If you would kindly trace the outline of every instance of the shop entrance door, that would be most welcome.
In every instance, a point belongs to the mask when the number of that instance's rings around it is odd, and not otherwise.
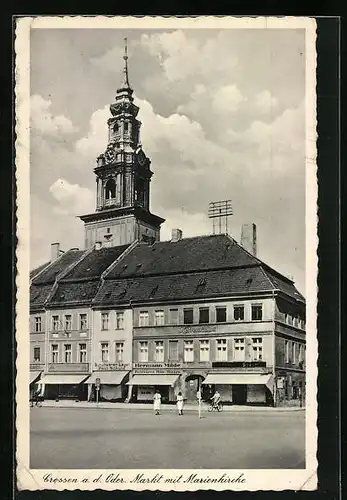
[[[247,385],[233,385],[232,388],[232,396],[233,404],[238,405],[242,405],[246,404],[247,400]]]
[[[185,396],[187,401],[190,402],[196,402],[197,400],[197,393],[199,389],[201,386],[201,382],[204,378],[198,375],[191,375],[186,378],[186,387]]]

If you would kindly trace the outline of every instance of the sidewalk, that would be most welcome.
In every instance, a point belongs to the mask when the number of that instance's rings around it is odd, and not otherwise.
[[[42,405],[44,407],[72,408],[97,409],[108,409],[129,410],[133,411],[142,410],[153,411],[152,404],[136,403],[122,403],[100,402],[101,403],[83,401],[77,402],[70,400],[62,400],[58,402],[51,400],[45,400]],[[276,412],[299,411],[305,411],[305,408],[295,407],[280,407],[250,406],[223,405],[223,412]],[[176,412],[177,410],[175,404],[162,404],[161,407],[162,411],[171,411]],[[193,403],[188,403],[184,405],[184,411],[198,411],[198,405]],[[203,402],[201,409],[204,413],[208,411],[208,405]]]

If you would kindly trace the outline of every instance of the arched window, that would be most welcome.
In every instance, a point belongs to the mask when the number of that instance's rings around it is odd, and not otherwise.
[[[105,191],[106,196],[106,200],[113,199],[116,197],[116,184],[114,179],[109,179],[106,184]]]

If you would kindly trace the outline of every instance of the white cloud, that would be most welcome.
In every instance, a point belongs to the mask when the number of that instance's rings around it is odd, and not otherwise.
[[[230,71],[236,63],[236,56],[230,52],[227,44],[223,42],[225,35],[222,30],[217,36],[212,36],[200,42],[199,40],[187,35],[187,31],[177,30],[171,32],[157,33],[149,35],[146,34],[142,35],[142,46],[147,49],[151,55],[159,58],[163,69],[168,79],[173,82],[184,80],[190,77],[196,77],[201,75],[205,78],[212,79],[220,72],[224,73]],[[227,57],[228,64],[224,64]]]
[[[278,104],[278,102],[277,98],[272,95],[269,90],[264,90],[256,95],[255,100],[256,105],[259,111],[264,114],[271,114],[271,113]]]
[[[43,99],[42,96],[36,94],[31,97],[31,124],[32,128],[41,134],[53,136],[55,135],[59,137],[59,134],[74,134],[78,129],[72,124],[71,120],[63,115],[53,115],[50,109],[52,101]]]
[[[165,216],[166,220],[161,229],[161,240],[163,241],[171,239],[171,233],[172,229],[177,228],[181,229],[183,233],[183,237],[192,237],[200,235],[205,235],[211,233],[211,226],[210,221],[205,213],[196,213],[194,214],[188,213],[183,210],[174,209],[172,210],[166,211]]]
[[[56,213],[61,214],[68,214],[73,216],[80,215],[88,212],[93,211],[94,207],[93,207],[95,196],[92,191],[77,184],[72,184],[63,179],[58,179],[50,186],[49,190],[53,197],[59,204]]]
[[[109,106],[105,106],[104,108],[96,110],[91,116],[89,124],[89,131],[87,135],[76,142],[76,150],[77,154],[82,154],[90,160],[88,161],[94,162],[99,154],[101,154],[105,149],[107,145],[107,121],[110,116]]]
[[[234,85],[228,85],[219,88],[214,94],[212,101],[212,103],[214,110],[220,113],[227,113],[234,112],[238,109],[240,104],[246,102],[247,98],[243,96],[239,89]]]

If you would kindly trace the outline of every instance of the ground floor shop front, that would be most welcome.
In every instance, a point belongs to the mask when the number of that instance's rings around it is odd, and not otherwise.
[[[46,374],[41,376],[38,386],[43,397],[48,400],[54,400],[73,399],[77,401],[123,401],[127,393],[127,386],[125,385],[128,379],[129,371],[102,371],[84,375],[70,374]]]
[[[254,404],[267,405],[274,405],[274,399],[273,395],[274,387],[273,374],[222,373],[200,373],[183,372],[179,373],[148,373],[134,374],[127,384],[129,388],[127,399],[128,402],[153,402],[153,398],[156,391],[160,391],[162,403],[175,403],[179,392],[181,392],[186,402],[196,402],[200,393],[203,401],[209,401],[216,391],[220,392],[222,403],[240,405]]]

